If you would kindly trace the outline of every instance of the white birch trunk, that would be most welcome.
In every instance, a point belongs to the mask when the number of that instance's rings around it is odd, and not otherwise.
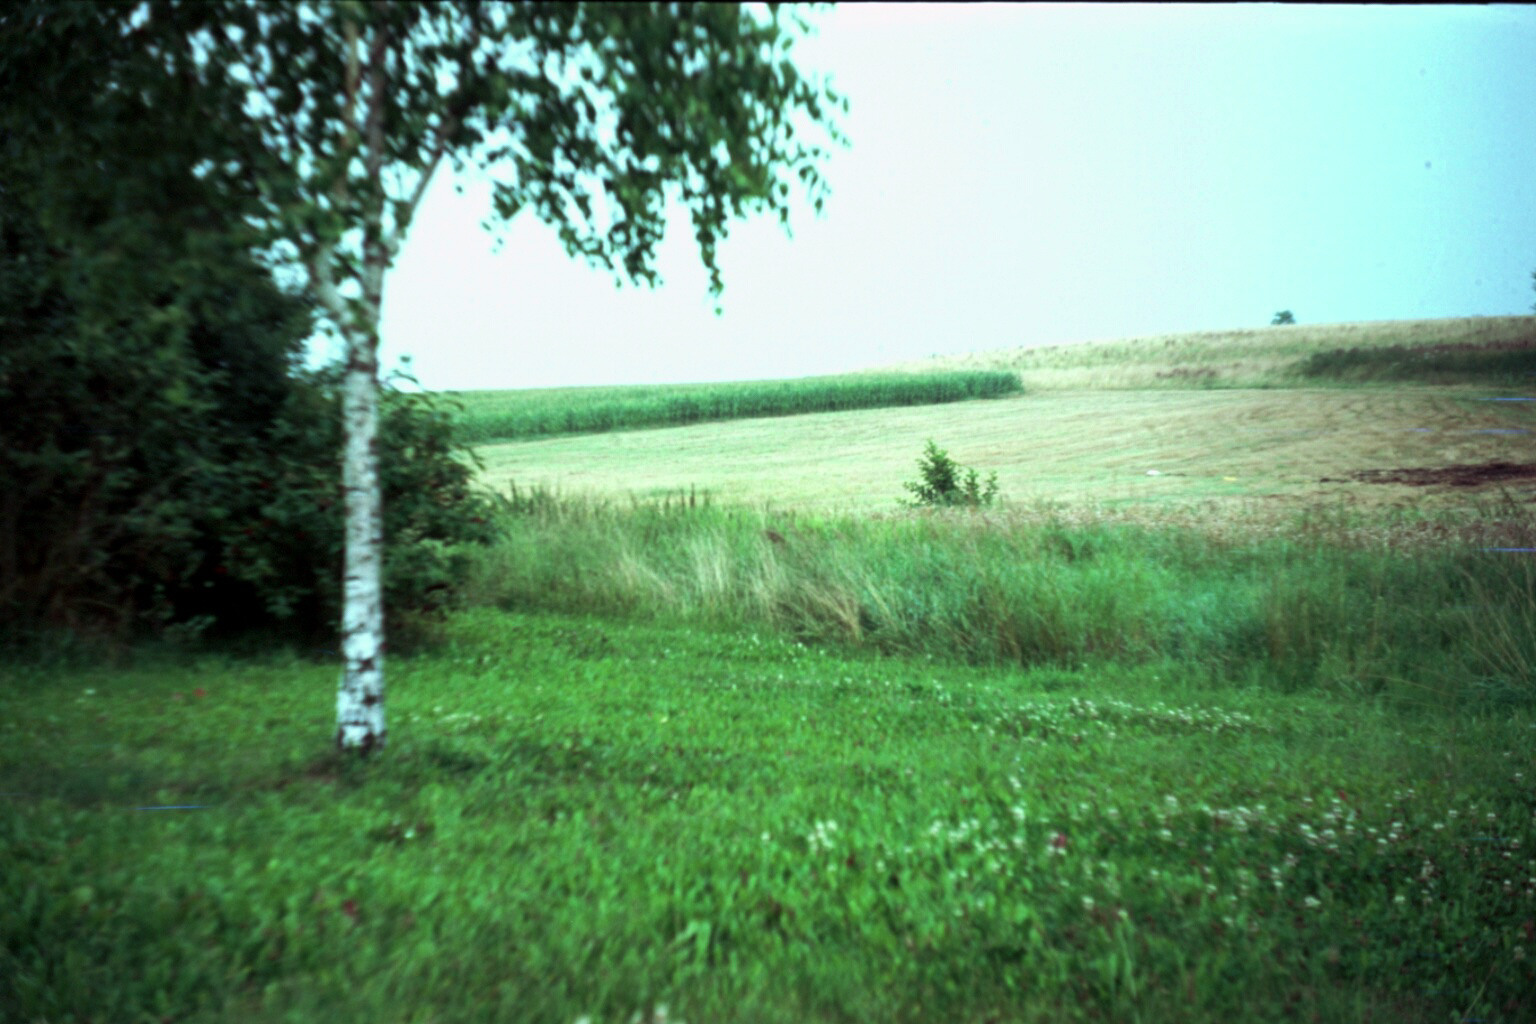
[[[347,362],[343,385],[344,460],[343,479],[346,518],[342,634],[344,664],[337,699],[338,728],[336,742],[341,750],[354,749],[366,754],[385,745],[383,592],[382,587],[383,532],[381,484],[378,469],[379,398],[376,330],[356,327],[347,331]]]

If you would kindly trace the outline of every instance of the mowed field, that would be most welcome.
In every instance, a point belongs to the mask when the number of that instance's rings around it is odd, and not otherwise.
[[[1395,471],[1536,461],[1536,401],[1536,377],[1466,380],[1467,374],[1439,374],[1447,380],[1405,383],[1300,373],[1309,355],[1343,347],[1454,345],[1472,353],[1536,345],[1536,317],[1422,322],[1277,329],[1009,351],[922,363],[922,369],[1009,369],[1021,374],[1024,395],[946,405],[850,411],[487,445],[479,449],[488,488],[546,487],[567,495],[651,498],[690,491],[727,503],[760,503],[813,510],[874,512],[895,509],[927,439],[932,439],[962,463],[997,473],[1005,503],[1018,508],[1045,502],[1167,512],[1197,506],[1222,517],[1319,505],[1445,507],[1501,492],[1529,498],[1536,478],[1505,474],[1472,486],[1408,474],[1398,482],[1381,482]]]

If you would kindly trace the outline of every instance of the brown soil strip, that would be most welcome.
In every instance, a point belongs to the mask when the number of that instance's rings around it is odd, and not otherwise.
[[[1381,469],[1362,470],[1351,473],[1348,478],[1322,478],[1321,482],[1330,483],[1355,482],[1379,484],[1401,484],[1426,487],[1433,486],[1472,487],[1526,480],[1536,480],[1536,463],[1514,463],[1503,461],[1492,461],[1479,464],[1461,464],[1436,467]]]

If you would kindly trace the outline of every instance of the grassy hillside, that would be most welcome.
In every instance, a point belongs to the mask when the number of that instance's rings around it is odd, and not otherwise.
[[[452,393],[464,407],[459,417],[459,435],[470,443],[571,434],[585,434],[761,417],[791,416],[819,412],[946,403],[1016,394],[1021,390],[1016,374],[997,370],[963,370],[913,373],[864,374],[728,383],[458,392]]]
[[[886,371],[1003,370],[1020,374],[1028,390],[1240,388],[1270,388],[1337,380],[1359,382],[1359,366],[1378,371],[1380,379],[1414,380],[1426,383],[1522,383],[1536,373],[1536,316],[1492,316],[1253,328],[1138,337],[1086,343],[996,350],[916,361],[889,367]],[[1330,359],[1334,353],[1351,353],[1340,359]]]

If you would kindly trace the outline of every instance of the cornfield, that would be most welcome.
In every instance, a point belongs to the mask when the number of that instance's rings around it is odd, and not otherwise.
[[[571,434],[858,409],[934,404],[1018,394],[1023,390],[1017,374],[995,370],[916,373],[854,374],[780,380],[672,385],[457,392],[452,395],[464,406],[457,419],[460,439],[471,444]]]

